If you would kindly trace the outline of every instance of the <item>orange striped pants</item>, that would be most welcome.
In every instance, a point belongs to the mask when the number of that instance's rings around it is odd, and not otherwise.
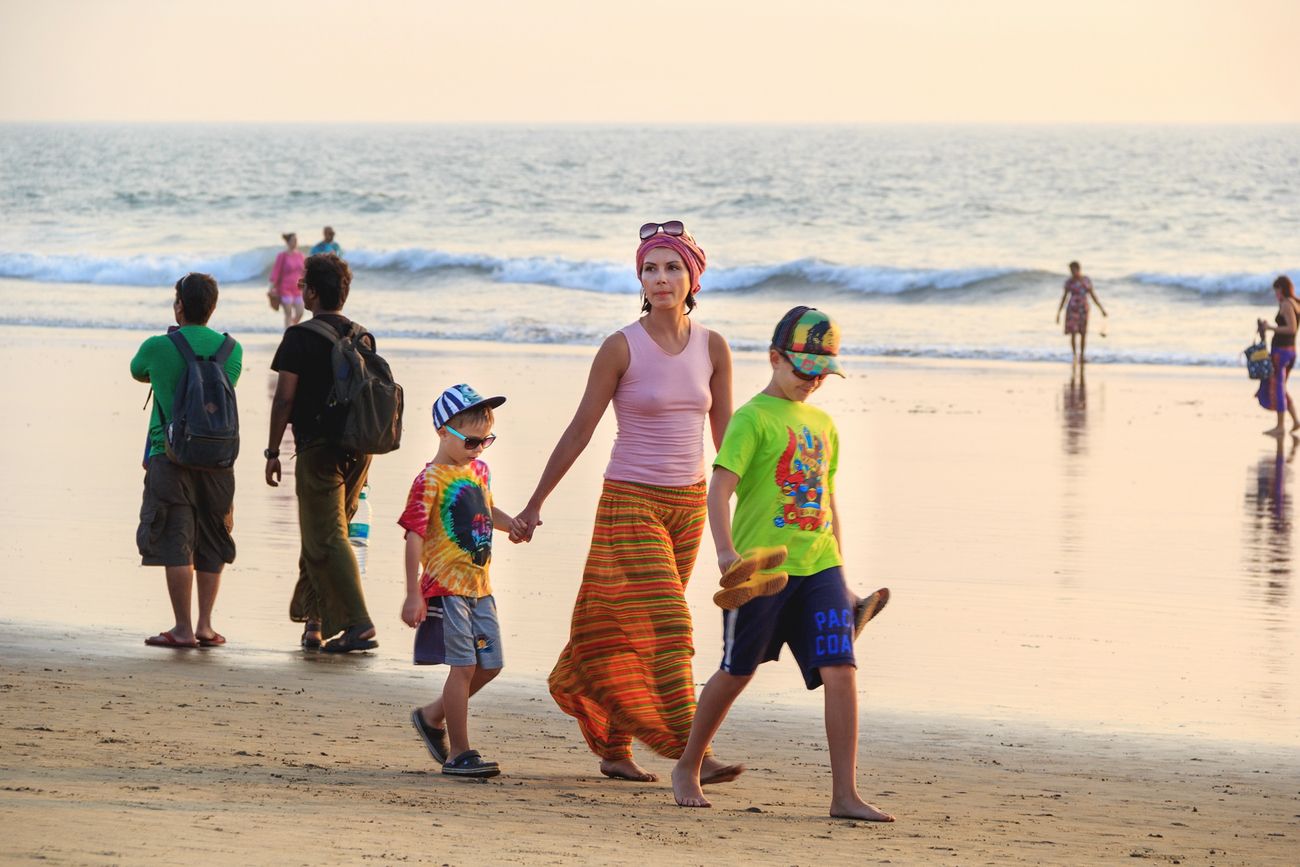
[[[550,692],[561,709],[576,718],[590,749],[604,760],[630,758],[633,736],[668,758],[678,758],[686,745],[695,709],[692,626],[684,591],[695,562],[706,517],[706,487],[703,482],[680,489],[606,480],[598,506],[591,546],[574,609],[570,639],[549,678]]]

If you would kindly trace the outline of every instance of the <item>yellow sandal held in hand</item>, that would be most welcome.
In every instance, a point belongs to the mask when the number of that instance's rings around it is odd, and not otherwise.
[[[738,560],[733,563],[722,576],[719,583],[722,588],[730,588],[750,579],[757,572],[775,569],[785,562],[788,552],[784,545],[772,547],[760,547],[749,550]]]
[[[786,573],[771,571],[783,563],[787,555],[787,550],[783,545],[769,548],[756,548],[747,552],[724,573],[720,581],[722,589],[714,595],[715,604],[727,611],[737,608],[754,598],[778,593],[787,585],[788,577]]]

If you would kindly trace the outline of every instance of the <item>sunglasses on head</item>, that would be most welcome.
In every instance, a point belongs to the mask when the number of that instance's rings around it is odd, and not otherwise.
[[[817,374],[811,374],[801,371],[798,364],[792,359],[788,353],[782,351],[781,354],[785,359],[791,365],[793,374],[799,379],[803,381],[810,382],[817,381],[825,378],[828,374],[824,371]]]
[[[451,433],[463,441],[464,445],[467,450],[473,450],[481,447],[485,449],[491,445],[497,438],[495,434],[490,434],[486,437],[466,436],[448,425],[444,425],[443,429]]]
[[[656,223],[652,222],[644,224],[640,227],[639,236],[642,241],[647,240],[662,231],[666,235],[678,237],[686,235],[686,229],[683,222],[679,220],[671,220],[664,223]]]

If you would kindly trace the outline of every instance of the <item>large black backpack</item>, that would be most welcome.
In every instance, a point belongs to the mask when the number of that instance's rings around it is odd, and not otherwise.
[[[175,464],[202,469],[222,469],[232,467],[239,452],[239,420],[235,394],[225,369],[225,364],[237,343],[227,333],[217,352],[205,358],[198,357],[179,330],[168,335],[185,361],[185,369],[177,385],[169,421],[160,404],[158,408],[163,424],[166,453]]]
[[[332,418],[327,438],[345,450],[365,454],[383,454],[399,448],[402,426],[403,388],[394,381],[389,364],[376,352],[374,336],[356,322],[349,323],[347,332],[341,336],[332,326],[320,320],[312,319],[301,326],[331,340],[333,347],[331,354],[333,382],[327,401],[326,413]]]

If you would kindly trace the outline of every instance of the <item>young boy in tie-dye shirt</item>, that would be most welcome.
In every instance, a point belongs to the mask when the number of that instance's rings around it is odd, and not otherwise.
[[[462,383],[446,390],[433,405],[434,424],[439,440],[438,452],[415,479],[399,524],[406,530],[406,597],[401,618],[416,630],[414,657],[415,664],[447,664],[450,669],[440,699],[411,712],[411,721],[444,774],[475,778],[496,776],[500,766],[469,747],[468,699],[497,675],[503,666],[500,629],[489,580],[492,529],[508,530],[514,518],[493,505],[489,467],[478,457],[495,439],[493,410],[505,402],[505,397],[484,398]]]

